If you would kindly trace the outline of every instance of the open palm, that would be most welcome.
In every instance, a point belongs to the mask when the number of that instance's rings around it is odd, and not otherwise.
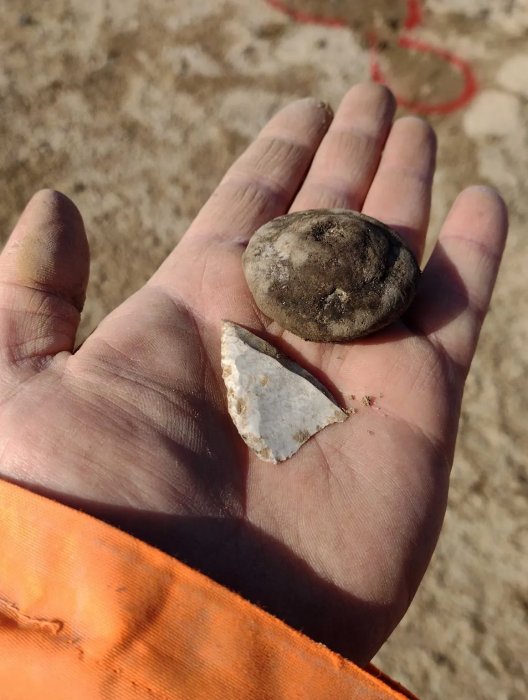
[[[443,519],[463,386],[492,290],[506,234],[506,215],[501,199],[489,188],[470,188],[460,195],[447,219],[423,275],[416,300],[402,322],[363,340],[345,344],[318,344],[300,340],[261,315],[251,298],[242,273],[241,255],[252,232],[265,221],[291,210],[325,207],[358,208],[397,229],[420,258],[428,221],[436,142],[429,126],[413,117],[392,122],[395,102],[385,88],[360,84],[347,93],[333,121],[326,107],[311,99],[297,101],[278,113],[230,170],[173,253],[141,290],[110,314],[76,353],[73,346],[88,275],[88,251],[81,218],[69,200],[48,190],[37,194],[27,207],[0,258],[0,476],[102,518],[182,559],[318,640],[362,664],[370,659],[405,613],[429,561]],[[325,382],[344,406],[356,409],[345,423],[332,425],[305,444],[292,459],[277,465],[262,462],[247,450],[228,417],[220,366],[220,335],[222,319],[234,321],[267,338]]]

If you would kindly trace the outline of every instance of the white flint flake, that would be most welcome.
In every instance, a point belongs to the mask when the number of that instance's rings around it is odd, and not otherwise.
[[[246,443],[262,460],[276,462],[288,459],[313,435],[329,424],[346,420],[347,414],[341,410],[324,386],[305,370],[279,352],[270,344],[243,328],[231,322],[224,322],[223,326],[221,351],[223,375],[227,390],[229,412],[240,434]]]

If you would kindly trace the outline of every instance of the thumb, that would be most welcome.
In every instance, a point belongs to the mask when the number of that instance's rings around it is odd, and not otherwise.
[[[0,362],[5,365],[26,365],[28,360],[34,362],[35,366],[42,366],[42,360],[63,351],[72,351],[84,301],[89,272],[89,249],[81,216],[76,207],[66,196],[52,190],[42,190],[35,194],[26,207],[0,256]]]

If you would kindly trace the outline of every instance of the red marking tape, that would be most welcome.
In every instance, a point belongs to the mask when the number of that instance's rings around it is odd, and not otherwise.
[[[439,114],[444,115],[455,111],[467,105],[474,97],[478,89],[478,85],[472,69],[469,63],[454,53],[403,34],[398,37],[397,45],[402,48],[433,54],[448,64],[460,74],[463,80],[463,87],[460,93],[456,98],[444,102],[432,103],[416,100],[409,100],[396,94],[398,104],[411,111],[427,115]],[[293,9],[283,0],[266,0],[267,4],[285,14],[296,22],[307,24],[315,24],[328,27],[344,27],[349,26],[344,18],[316,15]],[[406,0],[406,16],[404,22],[406,32],[422,25],[423,16],[421,0]],[[372,79],[377,82],[390,85],[385,79],[379,65],[377,40],[374,34],[369,33],[370,53],[370,71]]]

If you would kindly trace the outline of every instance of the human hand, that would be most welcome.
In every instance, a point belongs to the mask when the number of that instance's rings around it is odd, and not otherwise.
[[[227,174],[177,247],[145,286],[110,314],[76,352],[72,352],[88,275],[88,249],[80,214],[64,196],[44,190],[31,200],[0,257],[0,476],[101,518],[169,552],[358,663],[368,662],[406,611],[431,557],[443,518],[463,387],[492,291],[506,235],[507,221],[503,201],[489,188],[470,188],[459,196],[445,222],[411,308],[402,321],[365,339],[343,344],[317,344],[301,340],[263,317],[252,301],[242,272],[241,255],[252,232],[267,220],[291,210],[326,207],[358,208],[397,229],[420,258],[428,221],[435,152],[435,137],[425,122],[407,117],[392,123],[395,102],[383,87],[359,84],[346,95],[333,121],[325,107],[311,98],[295,102],[277,114]],[[324,381],[342,403],[359,409],[344,423],[331,425],[306,443],[292,459],[274,466],[248,452],[226,413],[226,399],[220,368],[220,334],[222,319],[233,320],[268,339]],[[371,407],[357,401],[363,394],[377,397]]]

